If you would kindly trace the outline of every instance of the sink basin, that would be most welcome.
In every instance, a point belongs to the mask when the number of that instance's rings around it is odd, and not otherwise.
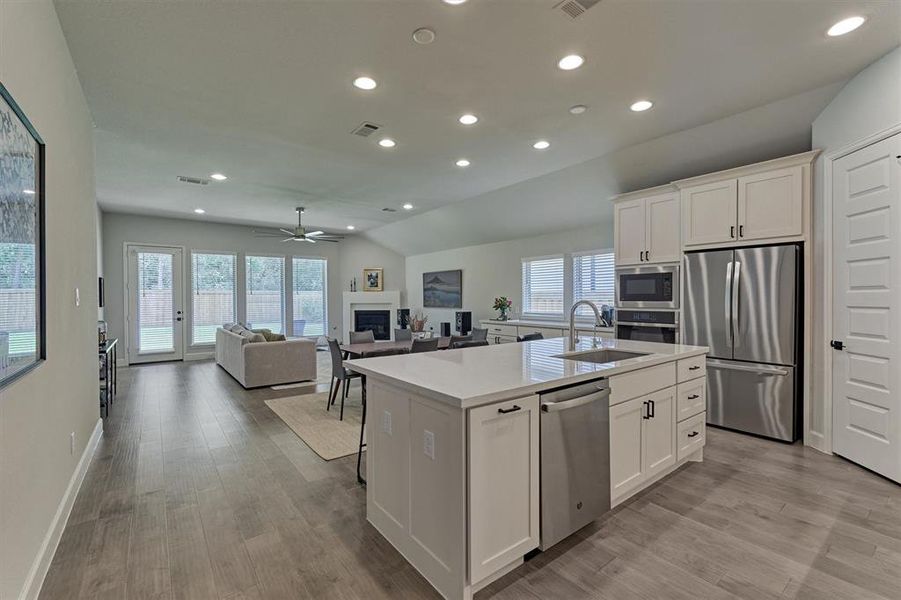
[[[568,360],[597,363],[608,363],[625,360],[642,356],[645,356],[649,353],[627,351],[610,349],[596,350],[567,355],[561,355],[558,357]]]

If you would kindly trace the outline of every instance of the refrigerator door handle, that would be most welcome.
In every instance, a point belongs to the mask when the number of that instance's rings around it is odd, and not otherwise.
[[[734,263],[730,261],[726,266],[725,288],[724,307],[725,320],[726,340],[726,345],[731,348],[733,347],[732,320],[731,317],[732,291],[733,267]]]
[[[740,346],[741,332],[740,316],[739,312],[740,308],[740,292],[741,262],[735,261],[733,266],[731,306],[730,310],[732,323],[732,344],[733,348]]]
[[[742,364],[731,362],[722,361],[715,359],[707,359],[707,367],[715,369],[718,368],[729,370],[756,373],[762,375],[785,376],[790,374],[789,369],[777,366],[758,364]]]

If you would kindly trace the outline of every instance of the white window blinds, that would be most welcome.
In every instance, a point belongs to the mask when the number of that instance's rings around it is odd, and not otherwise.
[[[284,257],[246,256],[246,318],[248,327],[257,329],[266,328],[275,333],[284,333]]]
[[[322,258],[293,257],[293,304],[293,336],[315,336],[326,335],[327,323],[327,294],[326,290],[327,270],[327,260]]]
[[[236,258],[234,254],[211,254],[194,252],[192,256],[192,345],[214,344],[216,329],[226,323],[233,323],[237,321],[235,292],[236,288]]]
[[[563,256],[555,256],[527,259],[522,259],[522,315],[527,316],[550,317],[562,318],[563,314],[564,300],[564,261]]]
[[[590,300],[600,308],[604,304],[613,305],[615,277],[614,272],[614,255],[612,250],[606,250],[573,255],[573,303],[583,300]],[[589,307],[581,306],[577,311],[577,316],[590,318],[594,315]]]

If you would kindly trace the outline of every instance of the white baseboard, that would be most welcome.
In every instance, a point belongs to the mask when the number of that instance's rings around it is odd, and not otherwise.
[[[208,351],[206,352],[198,352],[187,354],[189,353],[184,354],[183,359],[185,361],[205,360],[210,359],[215,357],[215,351]]]
[[[68,485],[29,572],[22,590],[19,596],[19,600],[33,600],[37,599],[71,512],[76,498],[84,479],[103,432],[102,419],[98,418],[91,436],[71,477]]]

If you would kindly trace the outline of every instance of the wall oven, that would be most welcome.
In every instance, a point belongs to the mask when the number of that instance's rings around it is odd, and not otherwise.
[[[665,265],[634,267],[625,267],[616,269],[616,308],[621,309],[670,309],[675,310],[679,308],[679,264]]]
[[[617,310],[616,335],[617,339],[675,344],[679,343],[679,311]]]

